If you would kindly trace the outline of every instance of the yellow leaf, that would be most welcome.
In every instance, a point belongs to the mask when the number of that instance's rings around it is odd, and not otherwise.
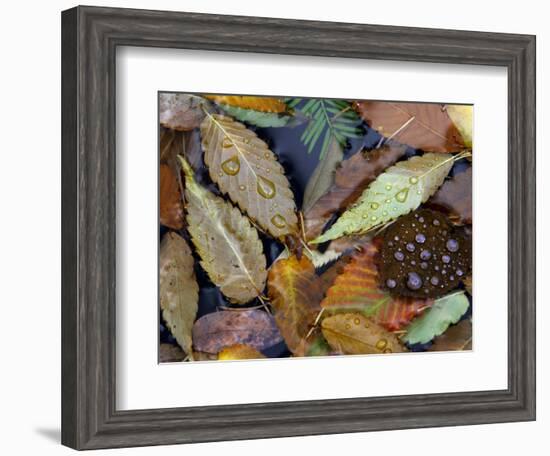
[[[464,144],[467,148],[472,148],[473,114],[473,106],[469,105],[447,105],[446,109],[451,119],[463,138]]]
[[[225,348],[221,350],[218,354],[218,360],[234,360],[255,359],[259,359],[266,357],[261,353],[255,349],[247,345],[243,344],[237,344]]]
[[[218,104],[224,104],[245,109],[250,109],[263,112],[278,113],[283,113],[287,111],[287,106],[283,101],[277,98],[250,96],[227,96],[209,95],[209,96],[204,97]]]

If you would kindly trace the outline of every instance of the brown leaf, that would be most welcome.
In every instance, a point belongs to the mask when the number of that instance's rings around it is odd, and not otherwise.
[[[470,275],[465,278],[463,282],[465,286],[466,289],[470,295],[471,296],[473,296],[472,291],[472,276]]]
[[[218,360],[234,360],[257,359],[261,359],[266,357],[262,353],[255,349],[247,345],[241,344],[238,344],[223,348],[218,354]]]
[[[162,126],[176,130],[183,131],[191,130],[198,127],[205,116],[204,109],[200,106],[208,102],[199,96],[189,94],[173,93],[161,93],[159,96],[159,119]]]
[[[178,230],[183,227],[183,202],[178,183],[178,181],[171,167],[166,164],[160,164],[160,187],[159,191],[160,195],[160,223],[166,227]]]
[[[159,362],[162,363],[175,362],[179,362],[184,360],[186,355],[181,349],[180,347],[171,344],[161,343],[159,347]]]
[[[404,352],[406,350],[400,343],[398,338],[392,333],[387,331],[381,326],[376,324],[360,313],[346,313],[344,314],[338,314],[325,318],[322,322],[322,331],[325,338],[331,347],[337,351],[346,354],[372,354]]]
[[[283,113],[287,111],[287,106],[283,101],[277,98],[252,96],[231,96],[207,95],[204,97],[219,104],[224,104],[245,109],[249,109],[262,112]]]
[[[294,255],[286,259],[281,259],[273,264],[268,275],[268,294],[275,312],[275,319],[281,333],[289,349],[295,354],[302,353],[304,349],[304,342],[320,311],[319,303],[322,296],[319,284],[314,267],[310,260],[304,255],[299,259]]]
[[[424,151],[435,152],[459,152],[465,148],[464,140],[447,113],[444,105],[433,103],[401,103],[369,101],[363,101],[356,104],[357,111],[366,123],[385,137],[390,137],[399,142]]]
[[[451,179],[445,182],[435,194],[428,200],[427,205],[434,209],[441,210],[448,214],[450,220],[455,224],[472,224],[472,166],[465,171],[457,174]]]
[[[281,342],[282,338],[273,317],[263,310],[253,309],[254,310],[231,311],[223,311],[207,314],[196,321],[193,330],[193,344],[196,351],[216,354],[225,347],[240,344],[245,344],[257,350],[263,350]]]
[[[389,166],[393,164],[405,154],[406,146],[391,144],[369,151],[363,151],[355,154],[347,160],[342,161],[340,166],[336,169],[334,183],[326,193],[318,199],[314,205],[304,214],[305,222],[306,238],[310,240],[316,238],[333,215],[337,215],[354,202],[375,178]]]
[[[464,320],[446,330],[442,335],[436,337],[432,345],[427,351],[449,351],[472,350],[472,324],[470,320]]]
[[[345,267],[351,260],[351,256],[342,256],[333,264],[325,271],[319,276],[319,282],[322,295],[324,297],[327,291],[333,284],[336,278],[343,273]]]

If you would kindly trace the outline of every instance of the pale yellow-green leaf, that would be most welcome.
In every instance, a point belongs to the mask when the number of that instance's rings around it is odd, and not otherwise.
[[[264,230],[276,238],[280,238],[298,233],[296,210],[293,194],[283,168],[277,160],[275,155],[261,139],[252,131],[247,129],[245,125],[232,119],[231,117],[208,113],[200,126],[205,163],[208,167],[210,176],[224,194],[228,194],[231,200],[256,223]]]
[[[194,261],[190,248],[185,240],[174,232],[168,232],[162,239],[160,247],[159,270],[159,285],[160,305],[164,319],[170,331],[184,351],[192,358],[192,329],[198,307],[198,285],[195,277],[193,265]]]
[[[455,159],[453,155],[440,153],[427,153],[422,156],[415,156],[406,161],[400,162],[389,168],[374,181],[362,194],[353,206],[343,213],[330,229],[312,241],[312,243],[319,243],[353,234],[362,234],[389,222],[416,209],[430,197],[441,185],[451,168]]]
[[[267,275],[265,258],[262,244],[255,229],[247,218],[238,209],[195,182],[192,169],[183,157],[179,156],[185,175],[185,194],[188,228],[193,243],[201,259],[200,263],[213,283],[219,287],[221,292],[233,302],[240,304],[246,303],[260,295],[264,289]]]
[[[471,149],[472,147],[473,116],[473,105],[446,105],[446,109],[451,119],[462,136],[464,141],[465,146]]]

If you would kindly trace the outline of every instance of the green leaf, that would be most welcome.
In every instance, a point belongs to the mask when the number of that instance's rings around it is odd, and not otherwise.
[[[469,306],[469,302],[463,291],[442,297],[436,300],[433,306],[425,311],[422,316],[414,320],[407,328],[407,332],[403,337],[403,341],[411,344],[422,343],[426,343],[445,332],[450,325],[457,323],[467,310]]]
[[[412,211],[416,209],[430,197],[441,185],[451,168],[456,157],[449,154],[433,153],[427,153],[422,156],[416,156],[406,161],[400,162],[389,168],[374,181],[362,194],[354,205],[341,215],[331,228],[311,242],[315,244],[342,237],[351,234],[363,234]]]
[[[280,113],[265,112],[242,108],[225,104],[220,104],[219,106],[224,112],[238,120],[256,126],[264,128],[273,127],[283,127],[288,123],[290,116],[279,114]]]

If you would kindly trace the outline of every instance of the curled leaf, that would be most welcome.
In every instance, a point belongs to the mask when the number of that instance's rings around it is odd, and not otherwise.
[[[228,105],[234,107],[250,110],[252,110],[269,113],[283,113],[287,112],[287,105],[281,100],[277,98],[253,96],[233,96],[207,95],[204,97],[221,105]]]
[[[423,315],[414,320],[407,328],[407,333],[403,336],[403,340],[409,344],[426,343],[445,332],[450,325],[458,322],[467,310],[469,306],[469,302],[464,293],[465,292],[459,292],[437,299],[432,307],[424,312]]]
[[[175,130],[184,131],[188,131],[198,127],[202,121],[205,115],[202,107],[207,101],[203,98],[192,94],[172,93],[161,93],[159,96],[159,119],[162,126]]]
[[[463,138],[464,144],[467,148],[472,148],[473,115],[473,105],[446,105],[446,109],[448,114]]]
[[[176,233],[168,232],[162,239],[160,247],[159,270],[159,283],[160,305],[163,317],[169,329],[184,352],[192,357],[192,345],[191,334],[193,323],[197,313],[198,305],[198,287],[193,268],[194,262],[190,248],[185,240]]]
[[[305,255],[299,259],[294,255],[288,258],[279,260],[271,266],[268,277],[268,295],[275,313],[275,319],[281,333],[290,351],[296,354],[303,353],[304,344],[320,310],[319,304],[321,297],[321,293],[314,266]]]
[[[432,345],[427,351],[447,351],[470,350],[472,349],[472,324],[471,320],[463,320],[457,324],[448,328],[442,335],[436,337]]]
[[[263,253],[263,247],[256,230],[239,210],[221,198],[215,195],[195,182],[192,170],[187,162],[179,156],[185,175],[185,190],[188,230],[201,260],[200,264],[207,273],[211,281],[220,288],[220,291],[232,301],[239,304],[244,304],[260,295],[264,289],[267,275],[265,257]]]
[[[338,314],[325,318],[322,322],[322,331],[325,338],[331,347],[337,351],[346,354],[369,354],[392,353],[403,352],[407,350],[401,346],[397,337],[392,333],[387,331],[381,326],[376,324],[360,313],[347,313],[343,314]]]
[[[430,199],[427,204],[431,207],[442,210],[447,213],[451,221],[456,224],[472,224],[472,166],[466,170],[456,175],[451,179],[445,182],[441,187]]]
[[[266,349],[281,342],[282,338],[278,330],[273,317],[266,312],[258,309],[253,310],[231,311],[221,311],[208,314],[198,319],[193,327],[193,343],[196,350],[204,353],[217,354],[223,349],[227,347],[240,344],[245,345],[259,351]]]
[[[385,137],[390,137],[399,142],[424,151],[435,152],[459,152],[465,148],[464,139],[449,116],[444,105],[433,103],[400,103],[369,101],[364,101],[356,104],[357,110],[366,123]]]
[[[253,359],[257,359],[266,358],[263,354],[254,348],[244,344],[237,344],[227,347],[223,348],[218,354],[218,360],[238,360]]]
[[[274,154],[263,141],[241,123],[235,121],[229,117],[209,113],[200,126],[203,148],[205,152],[204,159],[208,167],[212,180],[217,183],[222,192],[227,194],[254,221],[273,236],[279,238],[297,233],[297,220],[294,198],[283,169],[276,159]]]
[[[406,161],[400,162],[388,169],[375,180],[363,193],[357,202],[340,217],[331,228],[311,242],[320,243],[349,234],[361,234],[395,219],[414,210],[425,201],[439,188],[452,166],[455,159],[452,155],[427,153],[422,156],[415,156]]]

